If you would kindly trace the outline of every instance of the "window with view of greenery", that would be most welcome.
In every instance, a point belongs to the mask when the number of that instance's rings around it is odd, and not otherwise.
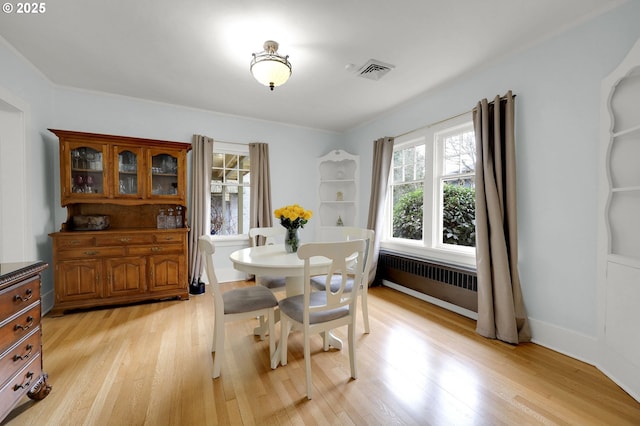
[[[423,216],[423,189],[425,173],[425,145],[417,145],[394,151],[393,162],[393,181],[391,191],[393,202],[393,237],[415,240],[422,240]]]
[[[250,186],[250,163],[248,154],[242,154],[216,151],[213,155],[211,182],[211,235],[235,235],[247,233],[249,228]]]
[[[389,191],[389,222],[390,238],[397,243],[406,241],[414,246],[422,242],[423,246],[432,249],[445,248],[449,251],[475,247],[475,138],[471,121],[469,117],[460,123],[420,130],[396,141],[392,164],[392,175]]]

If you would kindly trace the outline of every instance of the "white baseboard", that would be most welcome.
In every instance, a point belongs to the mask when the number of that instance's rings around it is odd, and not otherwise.
[[[532,342],[581,361],[595,366],[598,358],[597,351],[597,338],[594,336],[589,336],[532,318],[529,319],[532,335]]]

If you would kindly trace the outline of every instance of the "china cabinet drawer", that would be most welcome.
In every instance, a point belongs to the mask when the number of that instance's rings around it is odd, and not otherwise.
[[[125,245],[146,244],[150,244],[154,243],[154,236],[152,233],[142,234],[114,234],[108,234],[96,236],[96,246],[114,246]]]
[[[157,255],[174,254],[182,254],[183,250],[181,245],[173,244],[167,244],[163,245],[144,246],[130,247],[128,250],[130,255],[139,256]]]
[[[186,234],[182,233],[164,233],[162,234],[155,234],[155,242],[165,244],[186,244]]]
[[[59,253],[59,260],[62,260],[74,258],[85,258],[106,257],[123,256],[125,253],[125,247],[87,247],[85,248],[80,248],[69,250],[64,250]]]
[[[40,322],[40,304],[38,300],[38,303],[34,304],[31,308],[8,320],[3,322],[0,328],[0,351],[3,351],[12,345],[16,340],[20,339],[39,326]]]
[[[62,237],[55,240],[55,245],[57,249],[62,250],[72,248],[92,246],[95,244],[95,236],[76,235],[66,237]]]
[[[36,356],[40,353],[40,327],[31,331],[31,334],[16,344],[7,351],[1,355],[0,362],[0,377],[3,379],[12,377],[16,373]]]
[[[0,303],[0,318],[8,318],[25,308],[30,304],[40,300],[40,282],[37,277],[33,277],[25,281],[23,285],[16,287],[11,287],[1,292],[0,297],[4,303]]]

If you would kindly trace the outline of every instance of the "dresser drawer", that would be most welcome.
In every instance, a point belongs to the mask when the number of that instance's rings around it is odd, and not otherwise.
[[[152,246],[147,246],[131,247],[128,249],[129,255],[138,256],[156,255],[173,254],[183,254],[182,245],[176,244],[157,244]]]
[[[125,252],[125,247],[87,247],[85,248],[81,248],[59,251],[58,254],[58,260],[77,259],[86,258],[123,256]]]
[[[42,365],[39,352],[31,359],[29,363],[14,376],[13,375],[0,390],[0,416],[3,418],[21,397],[25,395],[42,377]]]
[[[36,328],[28,335],[19,342],[13,346],[0,357],[0,378],[7,379],[15,374],[40,352],[41,345],[40,340],[40,328]]]
[[[26,280],[16,285],[12,286],[0,293],[0,318],[8,318],[26,307],[35,301],[40,300],[40,280],[38,276]]]
[[[59,236],[54,240],[58,250],[70,249],[71,248],[93,246],[95,243],[95,237],[92,235],[87,235],[77,234],[79,235]]]
[[[108,234],[97,236],[95,238],[97,246],[112,246],[125,245],[146,244],[150,244],[154,243],[154,235],[151,233],[147,234]]]
[[[186,233],[180,233],[174,232],[176,233],[160,233],[155,235],[155,242],[161,244],[182,244],[186,242]]]
[[[33,304],[31,308],[12,318],[7,321],[3,322],[0,328],[0,353],[4,352],[6,349],[38,327],[40,323],[40,302],[38,302]]]

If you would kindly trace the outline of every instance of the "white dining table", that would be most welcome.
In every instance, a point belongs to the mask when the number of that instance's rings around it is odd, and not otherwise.
[[[283,244],[275,244],[261,246],[249,247],[232,252],[229,257],[235,269],[250,274],[260,276],[285,276],[286,287],[285,291],[287,297],[302,294],[304,290],[304,261],[299,258],[296,253],[287,253]],[[326,274],[331,263],[330,259],[320,256],[310,258],[310,275]],[[328,333],[328,339],[329,345],[337,349],[342,349],[342,341],[336,337],[332,333]],[[280,341],[271,362],[273,369],[280,363]]]

